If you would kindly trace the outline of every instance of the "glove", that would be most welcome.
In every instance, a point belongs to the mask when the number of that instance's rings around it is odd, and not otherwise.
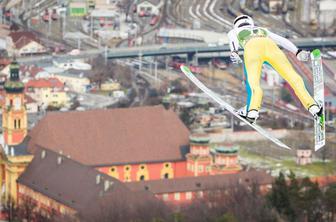
[[[230,58],[233,63],[236,64],[242,63],[242,61],[240,57],[241,56],[239,56],[237,51],[232,51],[234,52],[231,52]]]
[[[308,51],[299,49],[296,54],[296,56],[299,61],[304,61],[302,62],[307,61],[309,60],[310,52]]]

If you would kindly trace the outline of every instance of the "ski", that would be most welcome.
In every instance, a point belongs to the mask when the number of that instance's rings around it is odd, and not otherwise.
[[[315,151],[319,150],[321,148],[325,145],[325,115],[324,94],[324,85],[323,70],[321,54],[319,49],[315,49],[315,50],[311,52],[311,58],[313,74],[314,97],[314,99],[319,105],[323,107],[323,113],[321,117],[315,116],[314,119],[314,123],[315,145]]]
[[[223,100],[214,92],[207,87],[195,77],[195,76],[190,70],[187,66],[183,65],[180,68],[181,70],[187,77],[190,80],[200,89],[207,95],[216,102],[222,107],[228,111],[241,121],[249,125],[250,126],[260,134],[277,145],[283,148],[290,149],[292,149],[289,147],[285,144],[258,125],[254,123],[251,123],[236,113],[236,111],[234,107],[227,103]]]

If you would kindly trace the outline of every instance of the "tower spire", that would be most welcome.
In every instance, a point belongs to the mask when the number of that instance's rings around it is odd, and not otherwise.
[[[9,81],[6,81],[4,87],[6,91],[6,93],[22,93],[24,88],[24,84],[20,81],[20,78],[19,73],[20,67],[15,57],[14,58],[11,64],[10,65],[10,77]]]
[[[10,78],[6,81],[4,85],[5,93],[5,97],[4,104],[2,104],[2,123],[3,131],[4,143],[8,145],[15,145],[20,144],[23,140],[27,133],[27,116],[26,109],[24,103],[24,84],[20,80],[19,71],[20,67],[15,58],[10,65]]]

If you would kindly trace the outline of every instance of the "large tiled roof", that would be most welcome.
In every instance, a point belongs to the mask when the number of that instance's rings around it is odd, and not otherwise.
[[[99,207],[99,203],[103,201],[112,201],[116,198],[123,198],[129,202],[129,204],[133,204],[137,201],[133,197],[138,195],[138,192],[132,192],[121,182],[114,178],[99,172],[91,167],[79,163],[63,155],[48,150],[40,149],[35,155],[33,160],[28,166],[18,179],[18,183],[24,185],[37,192],[62,204],[75,210],[80,213],[84,213],[89,208]],[[144,196],[150,198],[153,196],[148,193]],[[89,209],[93,211],[99,211],[99,209]],[[58,162],[60,157],[62,161]],[[97,176],[100,177],[97,182]],[[144,195],[142,191],[141,193],[142,197]]]
[[[131,190],[136,191],[147,190],[155,194],[182,192],[195,191],[208,190],[216,188],[231,188],[237,186],[238,184],[245,185],[252,185],[253,183],[261,185],[265,185],[272,184],[273,179],[271,175],[267,174],[263,171],[250,170],[252,171],[243,171],[239,173],[235,174],[229,174],[208,176],[190,177],[172,179],[162,180],[156,180],[133,182],[127,183],[127,185]]]
[[[29,134],[31,138],[29,145],[29,149],[32,153],[40,146],[57,152],[61,151],[76,160],[82,163],[93,166],[103,166],[133,163],[141,163],[183,160],[185,152],[187,151],[189,131],[173,111],[166,110],[161,106],[143,107],[119,109],[91,110],[82,112],[76,111],[64,113],[63,112],[49,113],[35,126]]]

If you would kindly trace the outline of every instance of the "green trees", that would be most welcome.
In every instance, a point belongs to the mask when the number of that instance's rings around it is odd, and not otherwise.
[[[282,218],[283,218],[287,221],[306,221],[310,222],[327,221],[334,221],[336,210],[336,185],[332,185],[322,190],[316,182],[312,182],[309,178],[297,179],[293,173],[287,176],[289,180],[286,180],[286,176],[282,173],[280,173],[279,177],[275,179],[274,183],[271,190],[266,197],[270,208],[275,208]]]

